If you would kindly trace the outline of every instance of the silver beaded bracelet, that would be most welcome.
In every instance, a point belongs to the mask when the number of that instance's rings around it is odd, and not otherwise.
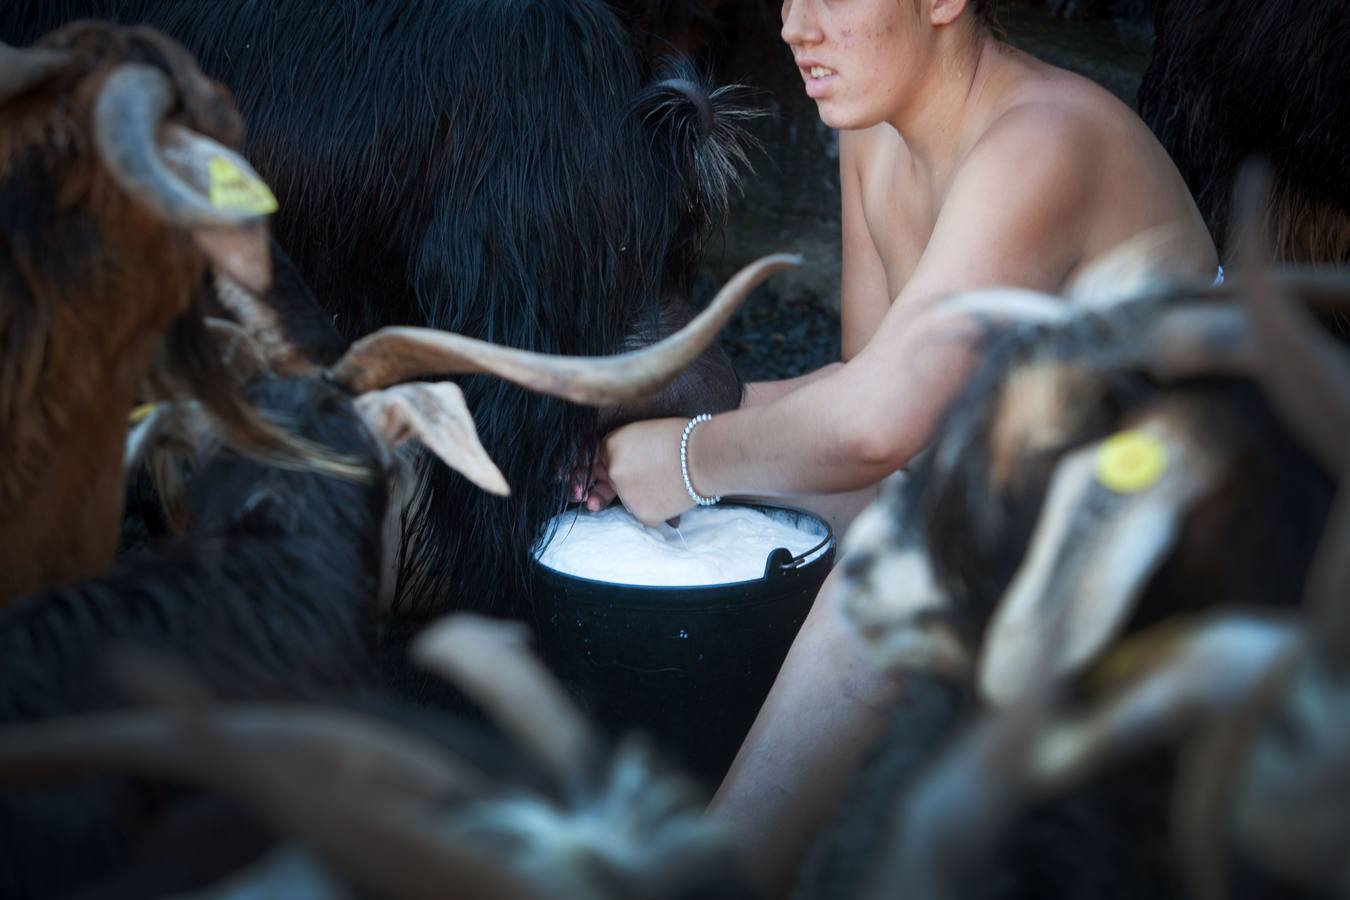
[[[711,420],[712,415],[705,413],[692,417],[684,428],[680,442],[680,466],[684,485],[689,496],[698,506],[710,506],[720,502],[721,496],[703,497],[696,492],[690,480],[688,464],[688,443],[694,430],[699,424]]]

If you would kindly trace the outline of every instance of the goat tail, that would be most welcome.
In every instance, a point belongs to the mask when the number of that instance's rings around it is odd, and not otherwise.
[[[751,90],[739,84],[713,89],[688,57],[674,54],[663,62],[654,80],[644,87],[635,100],[636,113],[654,136],[655,162],[676,177],[681,213],[696,223],[698,250],[712,228],[724,221],[732,191],[740,192],[742,175],[753,170],[748,154],[759,146],[745,125],[764,113],[751,105]]]

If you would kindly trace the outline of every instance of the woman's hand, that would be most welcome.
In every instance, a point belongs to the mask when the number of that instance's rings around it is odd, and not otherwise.
[[[617,496],[627,509],[643,524],[655,525],[681,514],[694,506],[683,484],[679,456],[680,439],[686,423],[684,419],[666,418],[633,423],[611,432],[604,440],[587,504],[588,509],[601,509]]]
[[[604,460],[598,454],[590,468],[579,466],[573,469],[569,477],[568,486],[568,502],[584,504],[588,511],[597,512],[607,507],[615,498],[614,489],[609,480]]]

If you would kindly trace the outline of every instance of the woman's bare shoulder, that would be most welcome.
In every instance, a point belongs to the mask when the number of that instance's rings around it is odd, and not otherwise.
[[[1081,140],[1095,136],[1110,140],[1129,134],[1141,138],[1150,136],[1147,127],[1131,108],[1102,86],[1085,77],[1022,54],[1027,63],[1021,67],[1022,74],[993,111],[991,118],[995,124],[1019,123],[1028,128],[1052,128],[1050,136],[1069,137]]]
[[[1044,206],[1047,212],[1065,216],[1072,210],[1080,222],[1079,234],[1086,257],[1105,251],[1136,233],[1164,225],[1180,226],[1199,264],[1206,267],[1213,256],[1212,244],[1182,179],[1162,147],[1135,112],[1099,85],[1072,73],[1044,64],[1007,96],[970,156],[991,164],[987,170],[1012,164],[1029,179],[1033,169],[1054,175],[1046,181]]]

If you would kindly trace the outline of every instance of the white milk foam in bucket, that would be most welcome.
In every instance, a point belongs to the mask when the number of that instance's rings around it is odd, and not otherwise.
[[[810,517],[732,505],[695,508],[681,515],[678,528],[665,524],[654,527],[643,526],[622,506],[613,506],[597,513],[569,511],[555,518],[552,541],[535,549],[536,558],[546,567],[572,576],[613,583],[648,586],[698,586],[762,579],[768,557],[775,548],[784,547],[797,557],[819,545],[827,532],[823,523]]]

